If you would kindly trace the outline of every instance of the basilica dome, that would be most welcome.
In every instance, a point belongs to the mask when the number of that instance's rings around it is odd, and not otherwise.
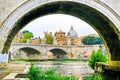
[[[67,37],[76,38],[78,38],[77,32],[73,29],[73,26],[71,26],[71,28],[67,34]]]

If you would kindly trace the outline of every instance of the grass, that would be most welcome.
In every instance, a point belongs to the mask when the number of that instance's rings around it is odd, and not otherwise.
[[[27,59],[23,59],[22,58],[13,60],[11,61],[23,62],[27,62]]]
[[[46,69],[39,68],[35,68],[33,65],[33,63],[29,69],[28,74],[28,78],[31,80],[77,80],[79,79],[74,76],[66,76],[58,74],[55,73],[56,68],[49,68],[45,70]]]
[[[80,61],[87,62],[89,60],[85,59],[49,59],[37,60],[33,60],[23,59],[19,58],[21,59],[12,60],[14,61],[23,62],[27,62],[40,61],[50,61],[63,62],[69,62]]]
[[[62,59],[64,60],[60,59],[57,59],[53,61],[60,62],[73,62],[80,61],[87,62],[89,60],[81,59]]]

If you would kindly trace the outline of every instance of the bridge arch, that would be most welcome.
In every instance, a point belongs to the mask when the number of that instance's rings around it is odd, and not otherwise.
[[[67,52],[63,50],[58,48],[55,48],[48,51],[52,52],[53,56],[56,56],[56,58],[64,58],[65,55],[67,55]]]
[[[3,31],[4,37],[3,35],[3,40],[2,47],[0,51],[4,53],[5,52],[7,52],[10,46],[12,40],[19,30],[21,29],[27,24],[31,21],[39,17],[44,16],[50,14],[58,13],[61,14],[66,14],[74,16],[81,19],[85,21],[93,27],[98,33],[102,38],[106,46],[107,50],[109,54],[109,61],[111,65],[112,61],[120,61],[120,50],[120,31],[119,27],[120,23],[120,17],[110,8],[100,1],[92,0],[64,0],[34,0],[32,1],[30,0],[20,6],[10,15],[9,16],[4,22],[1,28],[1,30],[5,31],[4,30],[5,28],[6,32],[5,34]]]
[[[19,50],[21,50],[28,54],[41,54],[41,52],[35,49],[29,47],[25,47],[23,48],[19,48]]]
[[[41,55],[41,52],[36,49],[29,47],[20,47],[18,48],[13,48],[10,52],[10,53],[13,57],[13,59],[17,59],[18,58],[19,59],[23,59],[21,58],[26,59],[40,59]]]

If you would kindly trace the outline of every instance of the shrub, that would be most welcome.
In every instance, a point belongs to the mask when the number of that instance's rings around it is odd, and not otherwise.
[[[104,56],[104,52],[103,54],[102,49],[101,47],[96,51],[93,50],[91,57],[90,57],[88,65],[93,69],[94,69],[95,62],[107,62],[107,58],[105,54]]]
[[[77,80],[79,79],[74,76],[65,76],[57,74],[55,72],[56,69],[54,68],[50,68],[46,70],[41,68],[37,68],[32,65],[31,66],[29,69],[28,74],[28,78],[31,80]]]
[[[28,74],[28,78],[31,80],[38,80],[40,71],[39,68],[34,68],[34,66],[32,64],[31,67],[29,69]]]

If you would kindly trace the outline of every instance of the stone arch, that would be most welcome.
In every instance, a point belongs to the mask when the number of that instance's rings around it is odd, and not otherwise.
[[[52,52],[53,55],[57,57],[55,58],[63,58],[67,53],[67,52],[63,50],[58,48],[55,48],[48,51]]]
[[[41,52],[35,49],[28,47],[23,47],[25,48],[21,48],[18,50],[23,50],[25,52],[29,54],[41,54]]]
[[[99,1],[93,0],[79,0],[81,1],[75,0],[74,1],[68,0],[67,1],[61,0],[51,0],[53,1],[47,0],[37,0],[31,1],[32,0],[28,1],[15,10],[6,20],[3,24],[1,28],[6,29],[7,29],[5,37],[3,41],[4,41],[2,45],[1,51],[3,52],[7,52],[11,43],[11,42],[13,38],[17,33],[20,29],[21,29],[27,24],[31,21],[39,17],[44,16],[50,14],[56,13],[65,14],[71,15],[81,19],[85,21],[93,27],[98,33],[102,38],[106,46],[107,50],[109,54],[109,60],[114,61],[119,61],[120,59],[120,50],[120,35],[119,37],[120,33],[119,30],[120,18],[114,11],[103,3]],[[12,22],[13,21],[15,22]]]
[[[15,50],[10,52],[12,57],[13,55],[15,59],[16,58],[20,58],[21,60],[21,58],[26,59],[40,59],[41,54],[40,51],[37,50],[33,48],[29,47],[22,47],[15,49]]]
[[[31,49],[37,52],[41,53],[41,51],[39,49],[32,46],[21,45],[17,44],[19,45],[13,44],[15,45],[11,46],[12,47],[8,50],[11,52],[12,52],[22,49],[26,48],[27,49]]]

